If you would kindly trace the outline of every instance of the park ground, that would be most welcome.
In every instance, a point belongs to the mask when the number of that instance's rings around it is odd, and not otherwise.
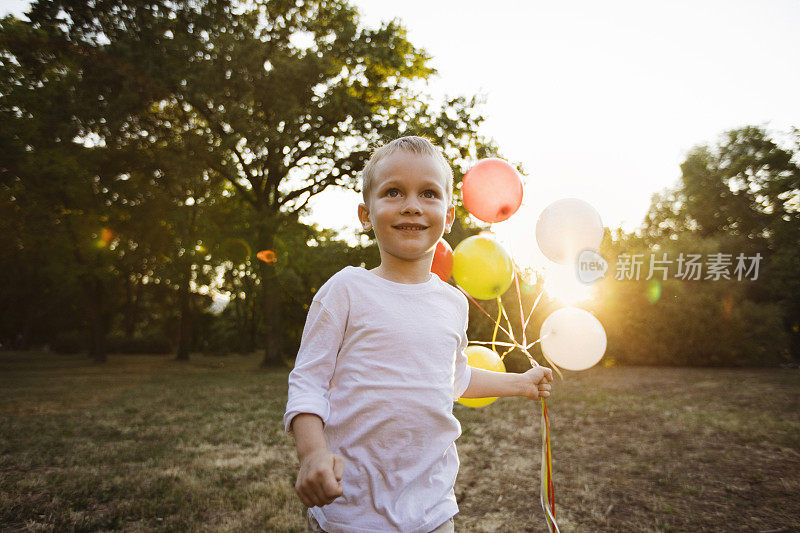
[[[261,370],[259,356],[194,357],[183,363],[166,356],[111,356],[108,363],[97,366],[82,356],[0,352],[0,531],[303,531],[302,504],[292,490],[298,466],[292,439],[283,434],[282,417],[287,395],[287,369]],[[672,531],[800,531],[800,370],[795,369],[597,368],[556,379],[549,405],[558,518],[563,532]],[[540,411],[538,402],[506,397],[483,409],[454,406],[464,432],[457,443],[462,465],[455,489],[461,512],[456,518],[456,531],[543,532],[547,530],[539,501]]]

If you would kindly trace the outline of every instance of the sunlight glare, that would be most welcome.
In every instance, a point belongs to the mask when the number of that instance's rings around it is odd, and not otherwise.
[[[511,255],[516,265],[522,269],[530,269],[536,271],[541,271],[548,261],[540,250],[536,242],[535,231],[536,222],[540,210],[537,205],[532,207],[523,195],[523,203],[519,210],[511,217],[505,221],[492,224],[491,230],[495,237],[506,249]]]
[[[573,266],[562,265],[554,263],[550,263],[545,269],[544,276],[544,289],[548,296],[559,300],[565,304],[572,305],[593,298],[592,285],[588,285],[581,282],[578,278]]]

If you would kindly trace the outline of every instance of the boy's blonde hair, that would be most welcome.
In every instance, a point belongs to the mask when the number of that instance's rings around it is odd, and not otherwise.
[[[428,139],[417,136],[404,136],[391,141],[375,150],[362,171],[362,194],[365,204],[369,205],[369,200],[377,164],[383,159],[396,151],[401,150],[421,155],[427,155],[433,157],[440,165],[446,179],[445,190],[448,200],[452,201],[454,176],[452,169],[443,154],[441,149],[432,144]]]

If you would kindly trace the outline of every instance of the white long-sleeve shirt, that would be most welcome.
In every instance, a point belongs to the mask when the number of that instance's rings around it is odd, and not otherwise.
[[[348,266],[327,280],[312,300],[294,369],[290,372],[287,408],[284,416],[285,430],[291,435],[291,419],[299,413],[316,413],[324,422],[324,435],[330,451],[344,456],[343,495],[327,505],[310,509],[325,532],[381,532],[428,533],[459,512],[453,489],[459,465],[455,442],[461,433],[460,422],[452,415],[453,403],[467,388],[471,373],[463,351],[467,344],[468,302],[459,291],[432,274],[427,283],[403,284],[387,280],[363,268]]]

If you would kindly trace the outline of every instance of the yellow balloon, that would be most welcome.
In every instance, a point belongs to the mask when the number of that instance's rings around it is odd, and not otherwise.
[[[486,235],[475,235],[460,242],[454,251],[454,261],[452,275],[458,285],[475,298],[485,300],[494,299],[503,294],[511,285],[513,278],[513,263],[510,255],[501,244],[491,237]]]
[[[505,367],[503,362],[495,351],[485,347],[479,346],[469,346],[463,351],[467,356],[469,366],[497,372],[506,372]],[[482,407],[493,403],[498,397],[488,397],[484,398],[461,398],[456,401],[468,407]]]

